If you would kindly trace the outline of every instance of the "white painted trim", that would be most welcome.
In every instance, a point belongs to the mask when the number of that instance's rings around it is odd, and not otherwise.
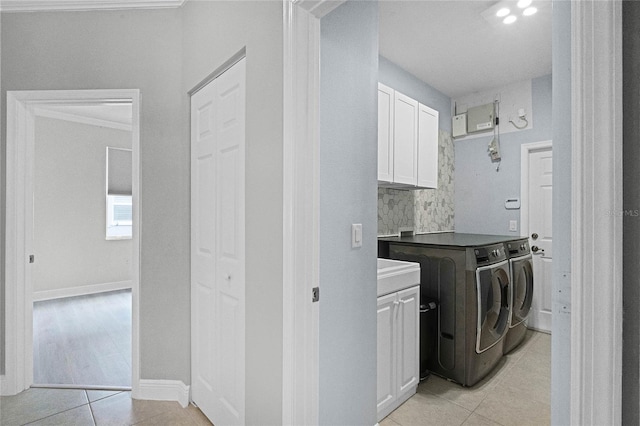
[[[552,149],[552,140],[538,142],[521,144],[521,160],[520,165],[521,169],[520,190],[520,199],[521,203],[520,210],[520,222],[521,226],[520,233],[521,236],[529,236],[529,201],[528,197],[529,169],[529,156],[531,152],[541,150]]]
[[[132,100],[133,195],[135,205],[133,222],[132,255],[132,393],[136,395],[139,378],[139,334],[140,214],[139,190],[140,170],[139,110],[140,94],[139,89],[121,90],[20,91],[7,91],[7,145],[6,180],[5,303],[6,354],[5,371],[0,388],[1,395],[14,395],[28,388],[33,382],[32,318],[33,294],[27,258],[32,246],[31,228],[24,222],[28,212],[32,210],[33,198],[30,193],[33,183],[28,179],[33,173],[33,150],[35,137],[33,128],[34,107],[41,103],[77,101],[100,102],[110,99]]]
[[[347,1],[345,0],[294,0],[290,1],[301,10],[305,10],[317,18],[321,18],[334,10],[341,5]]]
[[[282,410],[284,425],[313,425],[319,423],[319,303],[311,303],[312,288],[319,286],[319,118],[320,18],[342,2],[313,1],[314,6],[309,8],[311,2],[284,0],[284,106],[283,223],[283,400]],[[332,7],[319,7],[323,3],[331,3]]]
[[[80,296],[100,293],[128,289],[132,289],[132,281],[130,280],[124,281],[86,285],[81,286],[58,289],[38,291],[33,291],[33,302],[63,298]]]
[[[138,391],[135,397],[132,393],[132,399],[164,401],[174,401],[179,403],[183,408],[187,407],[189,403],[190,387],[183,382],[178,380],[154,380],[142,379],[139,380]]]
[[[621,0],[572,2],[572,60],[571,69],[572,91],[572,167],[571,290],[572,294],[571,345],[571,425],[621,424],[622,366],[622,214],[622,179],[622,15]]]
[[[1,0],[0,5],[0,9],[3,13],[8,12],[25,12],[48,11],[71,11],[102,10],[143,9],[177,8],[182,6],[187,0],[82,0]]]
[[[34,110],[36,116],[44,117],[61,120],[88,125],[104,127],[127,131],[132,131],[132,125],[127,123],[123,123],[115,121],[102,119],[57,111],[49,110],[50,109],[36,107]]]

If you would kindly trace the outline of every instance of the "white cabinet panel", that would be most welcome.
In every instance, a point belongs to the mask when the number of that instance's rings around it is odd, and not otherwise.
[[[380,83],[378,85],[378,180],[385,182],[393,182],[393,130],[394,110],[393,106],[394,98],[394,90]]]
[[[420,187],[437,188],[438,180],[438,134],[439,112],[424,105],[420,104],[418,114],[418,161],[418,172],[417,185]]]
[[[415,286],[408,289],[382,296],[378,298],[377,309],[377,401],[378,422],[398,407],[415,393],[419,382],[419,286]]]
[[[394,136],[394,182],[397,183],[417,186],[417,149],[418,115],[418,102],[396,91],[394,97],[394,128],[393,132]]]
[[[417,386],[419,381],[419,291],[417,286],[409,289],[398,292],[399,311],[398,316],[398,340],[397,345],[398,383],[398,396],[410,391],[411,388]]]
[[[378,298],[377,309],[377,405],[378,411],[384,410],[394,401],[396,393],[395,389],[396,373],[393,362],[395,354],[395,319],[396,293]]]

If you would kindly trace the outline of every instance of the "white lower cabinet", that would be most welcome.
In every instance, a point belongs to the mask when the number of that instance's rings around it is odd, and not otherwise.
[[[377,298],[377,417],[379,422],[415,393],[419,382],[419,285]]]

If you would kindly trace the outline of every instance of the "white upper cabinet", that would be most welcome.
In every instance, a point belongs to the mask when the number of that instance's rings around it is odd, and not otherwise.
[[[393,140],[394,146],[394,183],[410,185],[417,185],[417,146],[418,124],[418,102],[396,91],[394,97],[394,136]]]
[[[419,163],[417,181],[417,186],[429,188],[437,188],[438,184],[438,134],[439,112],[424,105],[420,104],[418,114],[418,132],[417,163]]]
[[[378,179],[380,187],[403,188],[437,188],[438,160],[438,112],[419,103],[415,100],[389,87],[379,83],[378,88]]]
[[[393,167],[394,163],[393,140],[394,108],[393,109],[394,90],[380,83],[378,85],[378,181],[392,182],[394,171]]]

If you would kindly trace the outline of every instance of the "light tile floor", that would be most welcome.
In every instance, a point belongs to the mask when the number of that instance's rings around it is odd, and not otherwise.
[[[0,426],[35,425],[76,425],[80,426],[101,425],[168,425],[185,426],[190,425],[203,426],[211,424],[197,407],[191,405],[184,409],[176,402],[132,400],[129,392],[98,391],[75,389],[57,389],[31,388],[15,396],[0,397]]]
[[[501,426],[550,425],[551,344],[551,336],[544,333],[528,331],[525,340],[520,346],[504,357],[499,365],[484,379],[473,387],[466,388],[433,375],[419,385],[418,393],[384,419],[379,426],[474,425]]]
[[[418,393],[381,422],[379,426],[456,425],[474,426],[481,425],[507,426],[516,425],[550,425],[550,360],[551,336],[543,333],[528,332],[526,339],[518,348],[505,357],[489,376],[473,387],[466,388],[433,375],[419,385]],[[177,402],[145,401],[132,400],[129,392],[94,391],[89,390],[32,388],[16,396],[0,397],[0,425],[9,426],[29,424],[40,425],[212,425],[194,405],[183,409]]]

